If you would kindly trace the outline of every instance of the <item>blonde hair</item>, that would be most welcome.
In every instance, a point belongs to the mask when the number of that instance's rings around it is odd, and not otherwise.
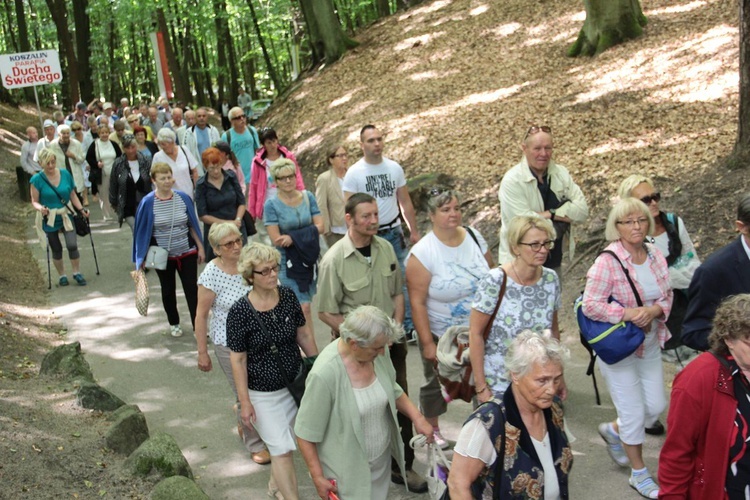
[[[508,239],[508,246],[514,253],[522,239],[528,231],[534,228],[544,231],[551,242],[556,239],[556,232],[553,226],[552,222],[537,215],[521,215],[513,217],[509,224],[507,237]]]
[[[49,164],[52,159],[56,160],[56,155],[52,151],[52,150],[48,148],[44,148],[39,152],[38,157],[38,163],[43,167]]]
[[[170,165],[164,162],[157,162],[152,165],[150,171],[150,176],[153,181],[155,179],[156,175],[168,173],[171,174],[173,173],[172,169]]]
[[[258,242],[254,242],[249,245],[245,246],[242,251],[237,265],[237,269],[247,284],[252,285],[254,276],[253,271],[255,267],[261,264],[269,262],[274,262],[278,265],[281,259],[280,252],[273,247]]]
[[[219,248],[221,240],[230,235],[241,236],[242,234],[235,224],[230,222],[222,222],[224,223],[212,224],[208,234],[208,238],[209,242],[215,251]]]
[[[647,184],[653,188],[654,186],[650,178],[639,174],[632,174],[625,179],[621,182],[617,192],[618,197],[621,199],[632,197],[632,191],[639,185],[643,183]]]
[[[646,234],[651,235],[654,228],[654,220],[647,206],[640,200],[631,197],[627,197],[618,201],[610,211],[606,224],[605,231],[605,239],[608,241],[614,241],[619,240],[621,236],[617,228],[617,223],[623,218],[635,213],[642,215],[648,219],[648,230]]]
[[[271,174],[275,182],[279,177],[283,177],[287,175],[296,175],[296,165],[289,159],[285,158],[281,158],[274,162],[274,163],[271,167]]]

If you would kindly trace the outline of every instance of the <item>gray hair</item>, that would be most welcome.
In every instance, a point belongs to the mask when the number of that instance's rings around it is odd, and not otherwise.
[[[347,314],[344,322],[340,325],[339,329],[341,337],[346,341],[352,340],[362,347],[368,347],[372,345],[379,336],[385,335],[389,343],[398,341],[404,334],[403,327],[394,320],[383,311],[375,306],[367,305],[362,305]]]
[[[281,158],[274,162],[274,163],[271,167],[271,174],[275,182],[279,177],[283,177],[287,175],[296,175],[296,165],[289,159],[285,158]]]
[[[638,214],[648,219],[648,230],[646,234],[652,234],[655,225],[653,217],[650,212],[649,208],[639,199],[630,197],[619,200],[610,211],[605,228],[605,239],[608,241],[614,241],[619,240],[621,236],[617,228],[618,221],[632,214]]]
[[[737,220],[741,221],[743,224],[750,225],[750,193],[745,193],[741,199],[738,205],[737,212]]]
[[[552,362],[564,368],[564,363],[569,357],[569,350],[547,331],[540,333],[529,330],[524,330],[513,339],[505,357],[505,366],[509,374],[521,378],[529,372],[535,363],[542,365]]]
[[[428,208],[430,214],[436,214],[437,209],[451,202],[455,198],[460,206],[460,198],[458,193],[450,189],[441,191],[435,188],[430,191],[430,195],[427,202]]]
[[[58,134],[67,133],[71,132],[70,126],[66,124],[62,124],[57,127],[57,132]]]
[[[258,242],[254,242],[249,245],[245,246],[242,251],[237,265],[237,269],[248,285],[252,285],[254,276],[253,270],[257,266],[267,262],[275,262],[277,265],[280,264],[281,257],[279,251],[273,247]]]
[[[131,145],[136,143],[136,139],[134,135],[129,133],[124,135],[123,135],[120,140],[123,148],[131,146]]]
[[[243,109],[237,106],[235,106],[229,110],[228,115],[229,119],[232,120],[238,115],[242,113],[244,113]]]
[[[221,240],[230,235],[241,236],[241,232],[236,225],[230,222],[222,222],[224,223],[212,224],[208,234],[209,242],[214,249],[215,250],[219,248]]]
[[[176,143],[176,134],[171,130],[167,128],[161,128],[157,135],[157,143],[163,143],[161,142],[170,143]]]

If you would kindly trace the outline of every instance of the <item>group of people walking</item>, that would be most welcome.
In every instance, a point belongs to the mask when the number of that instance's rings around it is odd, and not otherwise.
[[[107,196],[119,220],[134,230],[133,261],[141,269],[153,245],[168,251],[166,268],[156,269],[172,337],[183,335],[175,295],[175,274],[180,276],[197,342],[199,370],[212,370],[208,340],[236,398],[237,429],[254,462],[271,464],[269,495],[290,500],[299,498],[291,453],[299,447],[319,497],[386,499],[391,481],[415,491],[427,491],[426,480],[413,469],[414,452],[408,444],[416,431],[441,448],[451,447],[438,422],[448,408],[435,367],[438,342],[451,325],[467,325],[476,392],[475,407],[456,439],[448,489],[451,498],[568,498],[573,453],[563,424],[567,349],[560,341],[561,269],[564,252],[573,257],[576,225],[589,217],[585,196],[566,168],[552,161],[552,131],[547,125],[529,127],[522,141],[522,160],[505,174],[498,190],[502,217],[497,268],[484,235],[462,221],[460,194],[446,187],[431,188],[426,207],[431,229],[422,237],[402,166],[384,156],[384,137],[378,128],[368,124],[359,132],[363,158],[349,168],[347,148],[337,143],[326,154],[329,169],[317,178],[315,194],[305,189],[300,165],[272,128],[254,132],[240,107],[227,112],[232,127],[211,144],[199,138],[197,155],[168,127],[156,133],[157,152],[148,147],[142,127],[119,138],[120,152],[109,153],[107,124],[87,152],[109,178]],[[611,323],[632,322],[646,333],[644,343],[619,363],[599,363],[616,410],[616,418],[597,427],[614,463],[630,469],[628,484],[645,498],[737,498],[750,481],[742,440],[730,427],[745,428],[748,410],[740,391],[748,391],[750,305],[750,194],[741,199],[736,223],[741,238],[701,264],[682,218],[660,209],[661,196],[649,178],[634,174],[622,182],[604,228],[609,251],[598,256],[588,270],[581,308],[590,319]],[[39,153],[45,171],[32,178],[32,200],[44,222],[56,267],[63,277],[59,231],[65,235],[76,281],[83,280],[60,204],[68,198],[75,209],[83,209],[74,178],[48,148]],[[711,347],[676,378],[657,481],[645,465],[642,449],[646,433],[663,434],[660,414],[667,408],[661,351],[674,335],[696,350]],[[413,330],[423,362],[424,380],[416,406],[408,396],[405,334]],[[319,349],[314,337],[311,302],[316,294],[318,316],[331,330],[331,343]],[[315,358],[301,400],[287,388],[304,369],[304,358]],[[65,195],[55,203],[53,188],[58,185]],[[686,413],[703,423],[683,424]],[[676,312],[683,321],[668,321]]]

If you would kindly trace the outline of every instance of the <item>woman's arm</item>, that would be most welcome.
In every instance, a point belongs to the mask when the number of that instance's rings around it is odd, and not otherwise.
[[[282,235],[279,229],[279,225],[265,225],[266,229],[268,233],[269,237],[274,245],[278,247],[288,247],[292,245],[292,238],[288,235]]]
[[[255,420],[255,414],[254,409],[250,401],[248,392],[247,365],[247,352],[238,352],[230,351],[230,362],[240,405],[241,419],[246,426],[250,427]]]
[[[402,392],[395,402],[398,411],[409,418],[412,422],[417,433],[424,435],[427,439],[427,443],[432,443],[434,439],[433,434],[433,427],[426,419],[410,399],[406,393]]]
[[[486,466],[481,460],[464,456],[458,453],[454,453],[452,461],[450,473],[448,479],[448,484],[451,500],[472,500],[471,485],[479,476]]]
[[[422,355],[425,360],[434,361],[436,356],[436,347],[430,327],[427,306],[427,300],[429,288],[432,277],[431,273],[426,269],[416,255],[412,254],[409,258],[406,264],[406,280],[408,293],[412,311],[412,319],[419,338],[420,345],[422,349]]]
[[[297,444],[309,471],[318,495],[322,499],[327,500],[329,491],[337,492],[337,488],[326,478],[324,477],[322,468],[317,450],[317,444],[298,437]]]
[[[469,335],[470,359],[477,392],[477,398],[480,403],[490,400],[493,396],[492,390],[488,386],[485,379],[484,366],[485,347],[484,332],[490,320],[491,315],[480,312],[473,308],[470,310],[469,323]]]
[[[191,236],[198,250],[198,264],[205,262],[205,252],[202,241],[199,236],[197,230],[191,226],[190,231]]]
[[[322,215],[318,214],[312,217],[312,221],[313,223],[316,227],[318,231],[318,234],[324,234],[325,229],[324,228],[324,224]]]
[[[296,341],[307,357],[311,357],[317,355],[319,351],[318,350],[313,333],[309,325],[303,325],[297,329]]]
[[[195,320],[195,336],[197,344],[198,358],[198,369],[206,372],[211,371],[212,367],[211,359],[208,353],[207,339],[208,331],[208,316],[215,299],[216,295],[213,291],[207,288],[202,285],[198,285],[198,301]]]
[[[323,217],[324,228],[321,234],[327,235],[330,233],[331,225],[331,220],[328,203],[328,198],[326,176],[321,175],[316,180],[316,185],[315,198],[317,199],[319,208],[321,212],[321,216]]]
[[[614,323],[630,320],[626,316],[633,312],[628,313],[624,307],[616,302],[608,302],[614,286],[613,279],[613,266],[620,267],[611,255],[605,255],[598,256],[588,272],[582,302],[583,312],[589,319]],[[622,269],[618,270],[622,274]]]

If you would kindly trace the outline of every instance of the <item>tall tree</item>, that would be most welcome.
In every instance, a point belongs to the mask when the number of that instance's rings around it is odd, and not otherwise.
[[[20,48],[19,46],[21,52],[28,52],[32,50],[31,48],[23,0],[14,0],[15,6],[16,18],[18,29]],[[27,101],[32,101],[34,98],[33,89],[27,86],[24,90],[24,96]]]
[[[4,0],[4,9],[6,17],[8,29],[8,34],[11,41],[12,49],[15,53],[21,51],[19,45],[16,40],[16,36],[14,30],[10,28],[13,24],[12,19],[12,15],[13,9],[10,8],[9,0]]]
[[[349,49],[357,46],[359,43],[351,39],[345,34],[337,17],[334,10],[332,0],[301,0],[301,3],[306,3],[307,7],[303,7],[306,22],[311,33],[316,32],[319,34],[323,49],[323,56],[326,63],[331,63],[337,60]],[[309,15],[308,9],[311,10],[312,16]],[[311,26],[314,22],[315,27]]]
[[[45,0],[55,25],[57,34],[60,56],[61,67],[63,74],[67,76],[68,83],[62,85],[62,103],[65,108],[71,108],[74,103],[80,100],[79,85],[79,70],[72,37],[68,27],[67,16],[67,9],[65,0]]]
[[[375,0],[375,5],[378,17],[386,17],[391,14],[390,9],[390,4],[389,0]]]
[[[92,68],[90,63],[91,51],[91,40],[90,19],[87,11],[88,7],[88,0],[73,0],[73,10],[77,60],[80,77],[80,84],[81,100],[87,103],[91,101],[94,97],[94,78]]]
[[[269,76],[277,91],[281,91],[282,86],[271,60],[268,50],[267,50],[263,34],[260,29],[254,5],[253,4],[253,0],[246,0],[251,13],[251,17],[266,65]]]
[[[596,55],[613,46],[638,37],[642,34],[642,29],[647,23],[647,19],[643,13],[639,0],[584,0],[586,18],[576,41],[568,50],[568,56],[575,57],[583,55],[588,56]]]
[[[740,14],[739,26],[740,30],[739,99],[739,117],[737,137],[733,153],[728,162],[730,167],[747,167],[747,162],[750,158],[750,0],[739,0]]]

